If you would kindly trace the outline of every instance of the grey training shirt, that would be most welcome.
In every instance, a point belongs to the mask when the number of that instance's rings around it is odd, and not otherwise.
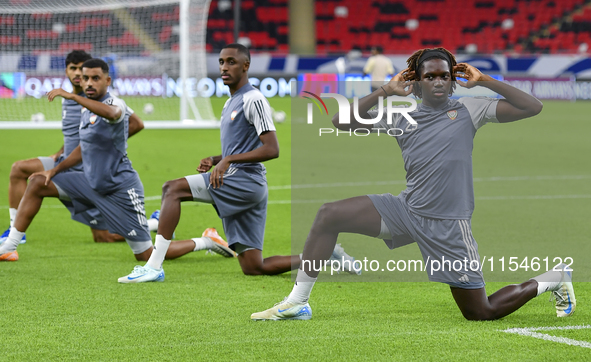
[[[80,123],[79,135],[85,176],[93,189],[102,194],[108,194],[122,187],[127,181],[134,180],[135,171],[132,167],[131,162],[127,157],[128,120],[132,111],[126,105],[124,101],[107,93],[100,101],[106,104],[117,106],[121,109],[121,117],[117,120],[111,122],[83,108]]]
[[[267,100],[259,90],[248,83],[238,90],[228,99],[223,108],[221,118],[220,134],[222,149],[222,157],[235,154],[240,154],[249,152],[263,145],[259,137],[263,132],[270,131],[276,131],[271,116],[270,106]],[[265,173],[265,167],[260,163],[236,163],[231,166],[263,173]]]
[[[451,100],[439,107],[432,108],[420,103],[416,110],[408,114],[419,124],[413,127],[401,114],[395,114],[391,125],[387,124],[385,111],[383,119],[373,127],[378,128],[401,128],[405,134],[396,138],[401,149],[406,172],[407,188],[402,193],[410,209],[417,214],[425,217],[439,219],[470,219],[474,209],[474,196],[472,166],[473,139],[477,130],[487,122],[499,122],[496,118],[496,110],[498,99],[483,97],[465,97],[458,100]],[[369,111],[370,116],[375,117],[378,111]]]

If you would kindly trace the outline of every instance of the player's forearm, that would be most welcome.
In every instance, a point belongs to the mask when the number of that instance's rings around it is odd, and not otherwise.
[[[82,161],[81,151],[81,147],[79,146],[73,150],[67,158],[57,165],[54,169],[56,174],[66,170],[78,164]]]
[[[279,157],[279,147],[274,145],[264,144],[264,145],[254,150],[244,153],[227,156],[228,163],[248,163],[263,162]]]
[[[536,98],[518,89],[503,82],[494,79],[488,75],[484,75],[485,81],[477,83],[499,94],[505,98],[505,100],[515,107],[532,115],[538,114],[541,110],[543,106],[542,102]]]
[[[370,109],[378,104],[379,99],[380,95],[384,99],[388,97],[385,92],[381,87],[367,96],[362,98],[358,100],[358,113],[360,118],[366,119],[370,117],[367,113]],[[339,123],[339,112],[333,116],[332,122],[335,127],[342,130],[354,130],[360,128],[367,128],[370,126],[359,123],[360,122],[355,121],[355,116],[354,103],[350,103],[350,124],[343,124]]]
[[[54,155],[56,158],[62,155],[64,151],[64,145],[62,145],[62,146]]]
[[[119,119],[121,115],[122,110],[118,107],[108,105],[98,101],[76,95],[72,99],[93,113],[108,120],[113,121]]]
[[[222,159],[223,158],[222,155],[217,155],[219,156],[210,156],[211,160],[212,158],[212,163],[214,166],[218,164]]]
[[[134,113],[129,118],[129,124],[128,137],[130,137],[134,135],[140,131],[144,129],[144,124],[142,120]]]

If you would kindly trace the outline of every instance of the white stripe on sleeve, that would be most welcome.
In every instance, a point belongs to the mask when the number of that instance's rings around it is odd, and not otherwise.
[[[257,90],[251,90],[243,95],[244,111],[245,116],[248,122],[254,125],[258,135],[268,131],[276,131],[272,119],[270,106],[266,98]]]

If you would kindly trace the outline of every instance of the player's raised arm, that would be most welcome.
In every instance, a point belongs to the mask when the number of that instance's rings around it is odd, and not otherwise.
[[[456,81],[461,86],[467,88],[471,88],[477,85],[485,87],[499,94],[506,99],[499,100],[496,111],[496,117],[500,123],[512,122],[537,115],[541,112],[543,105],[538,99],[516,88],[482,73],[476,68],[466,63],[459,63],[454,68],[454,77],[459,78],[466,79],[466,82]]]
[[[72,99],[93,113],[111,122],[115,122],[121,119],[124,111],[120,106],[113,104],[109,105],[95,100],[75,95]]]
[[[373,107],[377,105],[380,97],[386,98],[393,95],[402,96],[408,96],[412,91],[412,78],[407,68],[397,74],[385,85],[365,97],[358,100],[358,112],[360,117],[364,119],[372,118],[366,113]],[[368,125],[359,123],[355,120],[354,109],[354,103],[351,103],[350,108],[350,124],[343,124],[339,123],[339,113],[335,114],[332,119],[332,122],[335,127],[341,130],[355,130],[361,128],[368,128]]]
[[[117,105],[110,105],[74,94],[68,92],[60,88],[47,92],[48,101],[52,102],[58,95],[64,98],[73,100],[89,110],[93,113],[110,121],[118,121],[121,117],[124,111]],[[95,92],[91,85],[89,89],[85,89],[85,93],[89,95]],[[84,77],[89,78],[86,75]]]

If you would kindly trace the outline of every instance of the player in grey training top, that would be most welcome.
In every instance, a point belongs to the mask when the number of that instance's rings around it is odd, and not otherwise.
[[[107,92],[110,81],[107,64],[99,59],[92,59],[84,62],[82,83],[86,98],[57,89],[47,93],[50,101],[59,96],[74,100],[83,106],[80,124],[80,145],[63,161],[50,170],[33,174],[19,207],[16,219],[6,242],[0,246],[0,261],[18,261],[17,245],[20,239],[38,212],[44,197],[55,197],[72,202],[76,214],[95,207],[99,210],[110,230],[124,236],[138,260],[147,260],[152,252],[152,244],[145,215],[143,199],[143,185],[127,157],[128,120],[131,113],[123,100],[110,96]],[[68,169],[84,160],[82,172]]]
[[[406,96],[412,93],[423,101],[415,111],[409,113],[417,126],[401,116],[395,118],[390,126],[384,118],[372,128],[400,128],[405,132],[396,138],[401,149],[407,175],[407,188],[398,197],[390,194],[361,196],[324,205],[318,212],[305,246],[303,260],[313,262],[317,265],[328,258],[340,232],[356,233],[384,239],[390,249],[416,242],[420,248],[430,280],[449,284],[455,301],[465,318],[472,320],[488,320],[500,318],[515,311],[531,299],[544,292],[551,291],[556,295],[557,316],[568,316],[574,311],[575,301],[570,272],[564,265],[521,284],[507,286],[487,297],[481,272],[478,267],[479,257],[476,243],[472,236],[470,221],[474,207],[474,198],[472,174],[472,152],[474,135],[479,128],[489,122],[510,122],[537,115],[542,109],[542,103],[532,96],[483,74],[477,69],[465,63],[457,64],[454,55],[442,48],[419,50],[408,59],[408,68],[397,74],[392,81],[359,101],[359,113],[363,119],[375,118],[376,114],[368,111],[377,104],[379,96]],[[251,316],[254,320],[310,319],[312,313],[307,300],[319,272],[309,267],[314,264],[302,263],[292,292],[288,298],[274,307]],[[485,98],[461,98],[456,101],[448,98],[454,92],[456,76],[468,82],[456,82],[465,87],[483,86],[503,96],[504,100]],[[333,123],[338,129],[347,130],[369,127],[354,121],[350,124],[340,124],[338,114],[333,117]],[[439,271],[432,268],[434,260],[440,262],[447,259],[449,266]],[[456,260],[463,264],[457,270],[450,265]],[[355,108],[351,105],[351,115]]]
[[[201,238],[183,241],[188,249],[197,250],[209,249],[228,257],[237,255],[244,275],[271,275],[286,272],[299,267],[300,255],[262,257],[268,193],[264,167],[261,162],[279,157],[279,147],[268,103],[263,94],[248,83],[248,71],[250,64],[250,52],[241,44],[230,44],[222,49],[219,59],[220,72],[224,84],[228,85],[231,94],[222,111],[220,135],[223,155],[209,157],[201,160],[198,171],[202,173],[166,182],[163,188],[162,205],[154,252],[145,266],[137,266],[132,273],[118,280],[123,283],[159,281],[162,265],[174,231],[180,219],[180,202],[185,201],[195,201],[213,204],[222,221],[228,244],[212,229],[207,229]],[[217,166],[208,174],[213,165]]]
[[[55,154],[51,156],[18,161],[13,164],[10,175],[9,196],[10,225],[12,228],[16,215],[16,211],[25,191],[27,184],[27,180],[33,173],[51,169],[58,163],[67,158],[70,154],[79,144],[79,131],[82,106],[73,100],[67,99],[62,99],[62,130],[64,141],[62,148]],[[90,209],[82,213],[75,213],[71,202],[62,201],[72,214],[72,219],[90,226],[93,235],[93,239],[97,242],[103,242],[124,241],[123,237],[109,232],[105,222],[96,208]],[[80,82],[82,77],[82,64],[93,57],[81,50],[75,50],[68,54],[65,61],[66,65],[66,74],[72,85],[73,89],[72,93],[77,95],[84,96]],[[134,113],[129,120],[129,136],[133,135],[143,129],[143,122]],[[9,227],[0,238],[0,244],[7,239],[10,229]],[[82,164],[74,166],[71,170],[82,171]],[[25,238],[23,235],[23,243]]]

